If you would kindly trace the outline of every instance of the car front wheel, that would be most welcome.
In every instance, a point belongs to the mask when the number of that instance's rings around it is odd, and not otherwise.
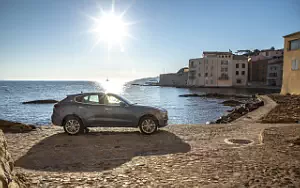
[[[64,130],[64,131],[70,135],[76,135],[83,132],[84,131],[84,127],[80,119],[76,117],[72,116],[69,117],[68,116],[64,122],[64,126],[63,124]]]
[[[142,133],[145,134],[149,135],[152,134],[157,131],[158,127],[158,123],[156,119],[150,116],[148,117],[146,117],[142,118],[139,124],[139,128]]]

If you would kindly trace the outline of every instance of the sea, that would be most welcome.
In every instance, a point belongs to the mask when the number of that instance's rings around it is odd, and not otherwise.
[[[143,86],[127,84],[120,82],[115,82],[111,80],[103,81],[0,81],[0,119],[19,122],[28,124],[41,125],[51,125],[51,116],[54,104],[22,104],[22,102],[34,100],[52,99],[59,100],[64,99],[67,95],[85,92],[111,92],[120,94],[134,103],[145,105],[160,107],[167,109],[169,116],[169,124],[203,124],[209,121],[215,120],[227,112],[232,107],[227,107],[220,104],[224,100],[218,99],[195,97],[180,97],[178,95],[195,93],[199,94],[210,93],[238,94],[249,95],[257,93],[273,93],[275,90],[266,90],[246,89],[242,88],[238,89],[230,88],[195,88],[191,89],[187,88],[163,87],[155,86]]]

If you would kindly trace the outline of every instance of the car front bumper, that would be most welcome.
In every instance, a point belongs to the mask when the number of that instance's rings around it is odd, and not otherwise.
[[[168,119],[163,119],[159,120],[159,127],[164,127],[168,125]]]

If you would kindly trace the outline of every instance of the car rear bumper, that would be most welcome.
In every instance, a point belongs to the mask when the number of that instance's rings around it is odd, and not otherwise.
[[[62,126],[62,119],[58,116],[54,114],[52,114],[51,119],[51,121],[53,125]]]

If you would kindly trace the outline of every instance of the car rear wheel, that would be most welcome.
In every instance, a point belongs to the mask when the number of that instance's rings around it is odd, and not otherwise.
[[[149,135],[152,134],[157,131],[158,127],[158,123],[156,119],[154,117],[148,116],[150,117],[146,117],[142,118],[139,124],[139,128],[142,133],[145,134]]]
[[[76,135],[83,132],[84,131],[84,127],[83,124],[79,118],[74,116],[70,116],[69,118],[68,116],[64,122],[64,126],[63,124],[64,130],[64,131],[70,135]]]

